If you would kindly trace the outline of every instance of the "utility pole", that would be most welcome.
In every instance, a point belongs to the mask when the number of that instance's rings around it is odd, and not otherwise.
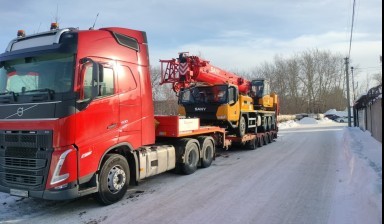
[[[349,58],[347,57],[345,58],[346,74],[346,79],[347,95],[347,104],[348,120],[348,127],[351,127],[351,119],[350,102],[350,95],[349,78],[349,72],[348,74],[349,68]]]

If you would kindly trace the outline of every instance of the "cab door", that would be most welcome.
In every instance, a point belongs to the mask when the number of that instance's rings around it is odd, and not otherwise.
[[[119,98],[116,92],[116,79],[113,63],[104,61],[96,61],[99,63],[84,63],[82,70],[82,83],[80,92],[80,102],[82,106],[76,116],[76,145],[78,146],[79,174],[80,178],[92,173],[96,171],[99,164],[99,160],[107,149],[116,144],[118,140],[119,112]],[[99,69],[99,80],[94,80],[93,69]],[[93,85],[97,85],[97,94],[92,93]],[[99,67],[95,68],[95,64]]]

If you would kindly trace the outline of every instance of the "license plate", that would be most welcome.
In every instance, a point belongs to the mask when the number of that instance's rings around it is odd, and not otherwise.
[[[24,197],[28,197],[29,195],[28,191],[15,189],[10,189],[10,194],[16,196]]]

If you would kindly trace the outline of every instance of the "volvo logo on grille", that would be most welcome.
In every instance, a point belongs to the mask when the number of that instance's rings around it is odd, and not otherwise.
[[[17,110],[17,115],[20,117],[23,115],[24,111],[23,107],[19,107]]]

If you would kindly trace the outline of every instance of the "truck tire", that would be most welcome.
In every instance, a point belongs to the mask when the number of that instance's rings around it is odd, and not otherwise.
[[[202,168],[206,168],[209,167],[212,163],[215,151],[214,145],[213,143],[214,141],[212,137],[206,136],[202,136],[198,137],[198,139],[199,142],[201,147],[201,166]]]
[[[273,140],[272,134],[268,133],[267,132],[267,137],[268,143],[272,143],[272,138]]]
[[[246,133],[247,126],[246,121],[244,117],[245,116],[241,116],[239,120],[239,123],[237,129],[237,134],[236,132],[237,137],[243,137]]]
[[[265,143],[264,142],[264,136],[261,136],[258,141],[258,147],[262,147]]]
[[[269,136],[268,138],[268,134],[267,132],[264,136],[263,143],[264,141],[264,145],[266,145],[270,142],[268,140]]]
[[[95,196],[96,198],[101,204],[106,205],[112,204],[118,201],[123,198],[127,190],[130,179],[130,172],[128,163],[126,159],[122,155],[116,154],[110,154],[105,156],[105,161],[101,168],[99,179],[99,187],[98,191]]]
[[[248,141],[246,145],[248,149],[253,150],[257,149],[257,147],[258,143],[257,138],[255,138],[253,139],[249,141]]]
[[[180,149],[184,149],[183,157],[183,161],[176,164],[176,172],[179,172],[183,174],[188,175],[193,173],[197,170],[197,166],[200,158],[199,153],[199,145],[197,141],[195,139],[185,138],[180,141],[177,146]]]

